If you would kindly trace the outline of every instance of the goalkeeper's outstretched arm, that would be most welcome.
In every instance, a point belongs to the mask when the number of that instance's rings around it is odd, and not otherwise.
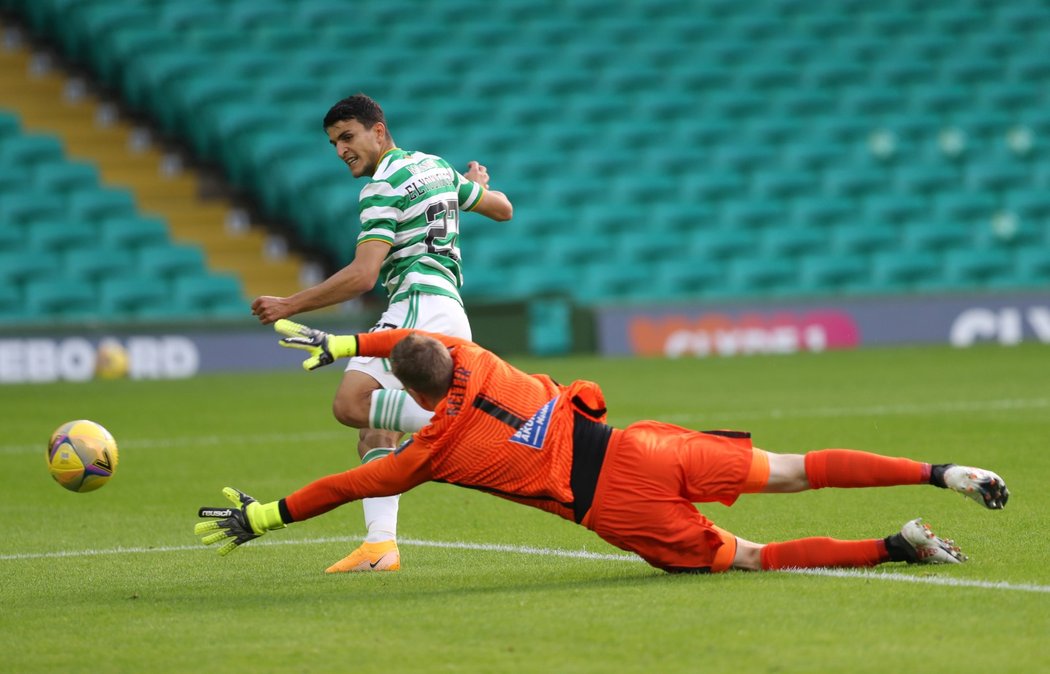
[[[301,364],[305,370],[313,370],[332,363],[339,358],[350,358],[358,355],[388,357],[396,344],[407,335],[417,332],[433,337],[449,347],[472,343],[467,340],[440,334],[401,328],[353,335],[334,335],[285,319],[280,319],[274,325],[275,330],[284,337],[278,342],[282,346],[308,351],[311,355]]]

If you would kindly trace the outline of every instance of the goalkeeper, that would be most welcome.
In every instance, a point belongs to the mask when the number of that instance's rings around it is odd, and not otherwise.
[[[869,566],[892,561],[915,563],[958,563],[967,559],[952,541],[938,537],[918,518],[883,539],[845,540],[818,537],[762,544],[745,540],[713,524],[692,504],[717,501],[730,506],[744,493],[785,493],[830,487],[849,488],[926,484],[961,492],[990,509],[1002,509],[1010,495],[1002,479],[990,471],[951,464],[933,464],[845,449],[825,449],[802,454],[777,454],[752,447],[749,433],[728,431],[699,432],[656,421],[642,421],[620,429],[607,425],[602,392],[596,383],[580,380],[563,387],[544,374],[528,375],[475,344],[462,339],[404,329],[336,337],[282,319],[274,327],[285,336],[280,343],[311,352],[303,367],[311,369],[354,355],[389,357],[394,373],[414,400],[434,414],[429,423],[385,458],[316,481],[279,500],[263,504],[234,489],[223,490],[234,507],[200,509],[199,516],[214,518],[195,527],[205,544],[220,543],[220,555],[271,530],[318,516],[353,500],[402,492],[433,479],[464,486],[548,511],[581,524],[619,548],[636,553],[653,566],[669,572],[719,572],[729,569],[766,570],[807,567]]]

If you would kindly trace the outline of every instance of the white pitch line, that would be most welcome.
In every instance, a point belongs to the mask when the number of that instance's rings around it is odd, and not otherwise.
[[[865,580],[876,580],[964,588],[985,589],[1034,593],[1050,593],[1050,586],[1030,583],[1015,583],[930,576],[914,576],[893,572],[883,572],[854,569],[837,569],[817,568],[785,570],[781,573]],[[642,563],[641,559],[634,555],[599,553],[582,550],[571,550],[502,544],[478,543],[450,541],[433,541],[414,539],[399,539],[399,545],[490,552],[498,552],[549,557]],[[107,549],[29,553],[0,554],[0,561],[86,557],[107,555],[172,552],[212,552],[201,545],[184,546],[120,547]],[[318,538],[260,541],[251,546],[308,545],[331,543],[354,543],[360,541],[360,537],[326,537]]]
[[[786,572],[797,574],[869,580],[869,579],[955,587],[962,587],[986,589],[1019,591],[1041,593],[1050,593],[1050,586],[1024,583],[1020,584],[1009,583],[1002,581],[986,581],[954,578],[948,577],[914,576],[891,572],[877,572],[854,569],[839,569],[815,568],[813,569],[793,569]]]
[[[977,401],[945,401],[925,403],[844,407],[826,407],[803,409],[785,409],[709,411],[705,410],[696,413],[661,415],[659,420],[674,423],[701,421],[709,423],[725,418],[750,420],[902,416],[926,414],[953,414],[996,411],[1009,411],[1050,408],[1050,398],[1029,399],[1000,399]],[[158,438],[120,438],[120,448],[151,449],[178,447],[204,447],[228,445],[265,444],[289,444],[345,440],[351,444],[351,429],[338,429],[330,431],[315,431],[284,433],[211,435]],[[41,443],[0,445],[0,454],[44,452],[46,441]],[[624,424],[634,420],[615,413],[612,417],[616,423]]]

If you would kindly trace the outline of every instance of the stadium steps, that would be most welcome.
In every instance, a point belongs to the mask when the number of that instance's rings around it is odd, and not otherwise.
[[[246,292],[252,296],[263,294],[289,295],[300,289],[301,260],[291,253],[279,260],[268,257],[266,235],[254,228],[231,233],[227,225],[233,213],[233,205],[221,199],[202,200],[198,197],[200,179],[191,169],[164,172],[165,157],[156,147],[134,143],[137,131],[120,119],[99,123],[114,112],[87,91],[76,92],[80,85],[57,69],[43,69],[25,45],[13,48],[9,45],[0,48],[0,106],[18,114],[26,130],[53,134],[61,140],[69,156],[96,164],[103,183],[132,190],[140,210],[165,218],[174,240],[199,244],[205,249],[210,268],[235,274],[243,280]]]

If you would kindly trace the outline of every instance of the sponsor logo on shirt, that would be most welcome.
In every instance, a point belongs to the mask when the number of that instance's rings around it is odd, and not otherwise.
[[[510,439],[511,442],[528,446],[537,450],[542,449],[548,430],[552,410],[559,397],[555,397],[538,410]]]

